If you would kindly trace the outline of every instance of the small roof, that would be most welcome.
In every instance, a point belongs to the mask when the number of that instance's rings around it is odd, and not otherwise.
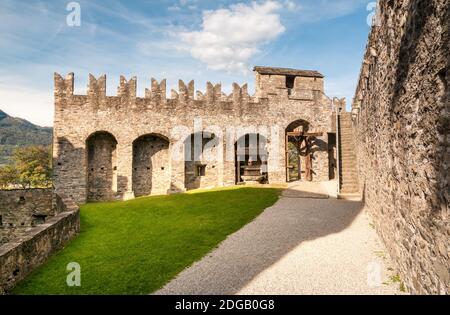
[[[286,68],[268,67],[255,66],[253,70],[259,73],[259,74],[268,75],[288,75],[297,76],[310,77],[325,78],[322,74],[317,71],[313,70],[303,70]]]

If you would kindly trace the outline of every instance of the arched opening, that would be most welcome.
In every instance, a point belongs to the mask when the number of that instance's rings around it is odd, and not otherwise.
[[[235,145],[236,184],[243,183],[268,183],[268,163],[267,140],[263,135],[253,133],[251,134],[247,134],[238,139]]]
[[[310,180],[312,175],[311,172],[312,163],[311,159],[311,155],[309,151],[309,144],[307,134],[310,126],[307,121],[300,119],[289,124],[286,129],[286,178],[287,182],[298,181],[303,179]]]
[[[170,187],[170,165],[169,142],[165,137],[153,134],[144,135],[136,139],[133,143],[133,162],[132,187],[135,197],[146,196],[153,194],[166,194]]]
[[[219,157],[217,156],[220,143],[216,135],[208,132],[198,132],[187,137],[184,143],[185,173],[185,188],[188,190],[213,187],[217,186],[219,173]]]
[[[114,199],[117,191],[117,141],[113,135],[107,132],[95,132],[86,140],[87,154],[87,201],[105,201]]]
[[[336,179],[337,175],[336,176],[337,170],[337,148],[336,133],[328,133],[328,147],[327,145],[328,153],[329,174],[329,179],[332,180]]]

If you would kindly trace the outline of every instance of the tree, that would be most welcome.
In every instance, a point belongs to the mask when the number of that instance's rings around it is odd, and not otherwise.
[[[8,165],[0,167],[0,189],[4,189],[16,186],[18,183],[18,173],[14,166],[12,165]]]
[[[49,147],[35,146],[31,146],[29,147],[19,148],[14,151],[12,159],[13,161],[13,165],[18,175],[18,184],[25,188],[49,187],[51,184],[52,171],[51,164],[51,153]]]

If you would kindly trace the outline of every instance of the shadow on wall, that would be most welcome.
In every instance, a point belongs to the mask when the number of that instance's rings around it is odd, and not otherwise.
[[[433,222],[437,216],[443,222],[449,222],[450,212],[450,172],[449,168],[450,162],[450,156],[449,151],[450,145],[449,141],[450,137],[450,90],[449,86],[450,78],[450,53],[448,48],[450,41],[450,4],[446,4],[446,13],[440,23],[446,31],[442,40],[444,49],[446,49],[446,68],[440,70],[437,75],[436,80],[438,83],[438,99],[440,102],[439,107],[440,113],[436,128],[437,132],[441,135],[437,137],[436,162],[434,166],[438,179],[432,185],[437,198],[431,198],[434,210],[430,217]],[[441,292],[450,293],[450,268],[449,255],[447,246],[447,259],[445,256],[445,244],[449,244],[450,229],[448,224],[446,234],[442,233],[439,241],[437,241],[438,245],[441,249],[441,256],[440,261],[435,261],[433,266],[442,283],[446,284],[446,288],[441,288]]]
[[[312,129],[310,124],[307,120],[299,119],[288,125],[285,131],[289,144],[293,144],[297,149],[297,157],[289,156],[289,159],[297,160],[298,167],[294,166],[294,168],[301,168],[300,173],[296,176],[292,176],[288,172],[288,181],[297,180],[303,177],[313,180],[321,171],[317,172],[318,169],[317,164],[320,159],[317,153],[323,152],[324,153],[329,154],[329,147],[328,142],[315,136],[302,136],[288,135],[288,133],[296,132],[307,133]],[[310,176],[307,175],[307,163],[311,162],[310,169]],[[326,174],[328,180],[330,178],[330,174]],[[329,162],[327,162],[329,169]],[[310,143],[307,146],[306,143]]]
[[[329,179],[332,180],[336,178],[337,168],[337,160],[336,139],[336,134],[332,133],[328,133],[328,140],[329,142],[327,146],[328,152],[328,159],[329,175]]]
[[[74,146],[66,137],[59,137],[57,140],[57,151],[55,151],[56,156],[53,161],[54,169],[54,176],[53,176],[55,191],[63,194],[71,198],[78,204],[83,204],[89,201],[97,201],[122,200],[127,198],[128,194],[132,194],[129,190],[131,178],[125,175],[121,175],[122,170],[118,167],[118,160],[115,154],[117,142],[109,139],[101,134],[101,141],[96,141],[89,143],[90,136],[87,140],[87,149]],[[160,185],[161,193],[180,193],[185,191],[184,187],[180,187],[171,180],[170,176],[156,176],[164,182]],[[169,162],[165,159],[165,164],[159,168],[160,172],[165,174],[170,171]],[[147,169],[152,161],[148,158],[148,165],[144,165]],[[150,180],[150,184],[153,184],[154,174]],[[112,134],[110,138],[116,140]],[[161,189],[164,185],[164,191]]]
[[[391,107],[393,109],[392,114],[396,114],[396,109],[395,107],[404,91],[404,86],[409,76],[410,66],[414,64],[419,52],[417,47],[422,37],[427,20],[434,10],[432,1],[415,1],[418,7],[408,15],[406,25],[405,31],[401,40],[399,56],[395,77],[396,79],[394,87],[394,95],[392,100]]]
[[[53,160],[53,183],[56,193],[60,193],[73,199],[78,205],[86,202],[87,185],[86,168],[86,162],[87,160],[85,148],[76,148],[66,137],[59,137],[57,140],[57,148],[53,148],[56,155]]]
[[[324,152],[328,154],[328,143],[325,141],[321,139],[317,138],[313,138],[312,140],[311,147],[312,158],[313,162],[316,161],[317,161],[317,157],[316,153],[320,152]],[[316,167],[315,168],[313,163],[312,175],[317,175],[317,172],[315,171]]]
[[[219,246],[220,250],[215,251],[204,258],[201,263],[196,263],[190,268],[181,273],[177,278],[155,294],[222,294],[229,295],[236,294],[261,273],[269,268],[302,243],[340,232],[349,227],[362,210],[362,202],[347,201],[332,199],[302,199],[298,198],[298,202],[292,202],[293,198],[281,198],[274,208],[269,208],[252,222],[228,238]],[[292,190],[293,195],[299,195],[299,190]],[[305,203],[309,206],[299,207],[299,203]],[[290,190],[285,193],[289,194]]]
[[[203,152],[205,146],[207,142],[212,135],[211,134],[207,140],[202,131],[197,133],[189,135],[184,142],[184,160],[185,158],[184,167],[184,183],[187,190],[197,189],[201,187],[202,175],[200,170],[206,166],[201,164],[201,156]],[[202,142],[201,151],[195,148],[196,140]]]
[[[140,137],[133,142],[133,160],[132,189],[136,197],[147,196],[152,194],[165,193],[169,187],[170,177],[170,166],[169,139],[161,135],[155,134],[149,134]]]
[[[419,137],[428,149],[418,148],[420,155],[429,160],[433,167],[435,176],[428,173],[424,179],[431,190],[426,194],[426,205],[421,211],[420,225],[426,230],[430,231],[432,241],[427,239],[430,247],[430,252],[426,258],[444,287],[438,289],[448,292],[449,288],[450,274],[446,251],[441,249],[441,253],[436,254],[432,248],[445,248],[444,244],[448,244],[448,231],[443,223],[447,221],[450,214],[450,194],[449,190],[450,174],[448,167],[450,163],[450,157],[448,153],[450,128],[450,112],[449,80],[450,58],[448,49],[450,22],[450,4],[445,5],[446,10],[440,21],[442,28],[441,42],[437,42],[432,45],[423,39],[430,36],[430,29],[436,26],[430,22],[438,10],[438,1],[413,1],[408,15],[400,45],[399,59],[397,65],[393,99],[391,105],[391,119],[393,123],[400,122],[402,130],[407,130],[406,125],[412,124],[413,129],[428,131]],[[406,90],[415,86],[417,78],[421,82],[417,87],[414,98],[421,102],[416,114],[416,122],[409,121],[409,112],[413,106],[407,97],[413,92]],[[421,280],[413,279],[412,283],[417,292],[422,292]],[[435,50],[439,48],[440,52],[433,53],[434,57],[422,55],[424,49]],[[391,147],[392,152],[396,155],[406,155],[403,148]],[[414,170],[409,164],[405,164],[403,172],[410,175]],[[426,63],[426,73],[417,73],[417,66]],[[424,192],[423,187],[417,186],[412,188]],[[417,269],[428,269],[417,264]],[[426,93],[422,89],[426,90],[428,95],[423,95]]]
[[[440,180],[436,182],[435,187],[438,192],[439,207],[447,212],[446,217],[450,216],[450,172],[448,168],[450,164],[450,154],[448,154],[448,149],[450,146],[449,140],[450,130],[450,67],[450,54],[448,49],[447,51],[447,61],[446,68],[441,70],[438,74],[439,88],[439,93],[444,109],[446,109],[446,114],[440,116],[437,127],[438,133],[442,135],[438,144],[440,148],[437,152],[437,161],[440,162],[435,165],[436,172],[441,176]],[[446,30],[446,37],[442,38],[444,43],[450,43],[450,6],[448,3],[446,13],[440,23]]]
[[[89,136],[86,141],[87,157],[87,197],[88,201],[94,201],[111,200],[115,199],[117,191],[119,191],[117,186],[117,166],[118,162],[117,153],[117,140],[113,135],[107,132],[97,132]]]
[[[167,190],[167,194],[171,194],[182,193],[186,192],[186,190],[184,188],[180,187],[172,182],[171,182],[169,190]]]
[[[120,175],[118,175],[117,178],[117,191],[115,194],[115,199],[121,200],[125,198],[125,194],[127,191],[129,184],[129,180],[126,176]]]

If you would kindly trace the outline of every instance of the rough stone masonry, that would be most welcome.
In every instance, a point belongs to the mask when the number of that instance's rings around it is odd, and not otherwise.
[[[187,84],[179,80],[179,91],[172,90],[170,99],[166,97],[166,81],[158,82],[152,78],[151,88],[145,90],[145,97],[136,97],[136,77],[129,80],[121,77],[116,96],[106,96],[106,77],[95,78],[90,75],[87,95],[74,95],[74,74],[69,74],[65,79],[55,73],[54,171],[54,183],[56,191],[73,198],[78,203],[95,200],[127,199],[139,196],[180,192],[191,189],[234,185],[249,180],[273,183],[286,182],[286,132],[298,130],[317,134],[311,146],[312,162],[312,180],[329,180],[329,153],[336,150],[330,150],[328,137],[334,134],[333,101],[324,94],[324,78],[319,72],[279,68],[255,67],[256,81],[255,96],[248,95],[247,86],[233,85],[233,91],[229,96],[222,92],[220,84],[214,85],[208,82],[205,93],[195,92],[193,80]],[[203,149],[208,148],[217,159],[208,159],[191,144],[198,135]],[[241,132],[231,136],[226,130],[240,128]],[[258,157],[252,159],[251,149],[258,149]],[[256,148],[251,147],[250,138],[256,137]],[[174,154],[180,150],[183,159],[175,159]],[[242,142],[243,150],[239,151],[237,144]],[[180,149],[178,145],[180,141],[184,144]]]
[[[47,218],[55,215],[54,208],[52,202],[52,189],[31,189],[27,190],[0,190],[0,246],[26,233],[31,228],[37,225],[44,223]]]
[[[70,199],[53,193],[53,189],[25,189],[21,190],[0,190],[0,295],[10,293],[14,286],[47,260],[53,254],[60,249],[79,233],[80,226],[79,207]]]
[[[361,190],[367,206],[375,221],[376,228],[400,271],[402,279],[412,293],[450,294],[450,192],[449,188],[450,176],[450,122],[449,83],[450,43],[449,39],[450,23],[450,3],[446,0],[380,0],[379,5],[379,22],[372,28],[353,105],[354,123]]]

